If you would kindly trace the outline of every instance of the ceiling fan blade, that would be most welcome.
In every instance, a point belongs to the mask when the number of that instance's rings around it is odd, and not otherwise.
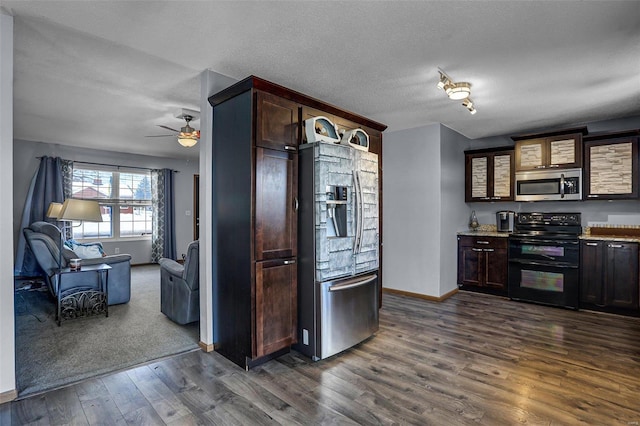
[[[158,125],[159,127],[179,133],[180,131],[169,127],[167,126],[162,125]]]
[[[145,137],[174,137],[177,135],[145,135]]]

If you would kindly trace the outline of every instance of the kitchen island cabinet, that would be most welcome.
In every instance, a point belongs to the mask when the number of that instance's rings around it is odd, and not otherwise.
[[[639,258],[638,243],[612,240],[581,240],[580,296],[580,308],[614,313],[639,315]]]
[[[465,202],[492,201],[513,201],[514,197],[513,177],[514,175],[514,151],[510,148],[497,148],[481,150],[465,151]]]
[[[639,195],[639,161],[638,148],[640,131],[634,130],[623,132],[588,135],[584,139],[585,162],[584,173],[584,191],[586,200],[603,199],[607,200],[616,199],[637,199]]]
[[[545,133],[533,134],[511,137],[515,142],[515,172],[545,169],[555,169],[578,168],[582,167],[582,136],[587,134],[587,129],[585,128],[570,129]]]
[[[508,264],[508,238],[504,237],[471,236],[466,235],[458,235],[458,267],[457,276],[458,284],[461,289],[476,291],[506,296],[507,292]]]

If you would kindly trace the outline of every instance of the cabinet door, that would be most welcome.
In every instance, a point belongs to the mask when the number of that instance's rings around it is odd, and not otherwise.
[[[516,171],[535,170],[545,168],[548,161],[547,156],[546,143],[545,139],[534,139],[528,140],[517,141],[515,145],[515,167]]]
[[[458,284],[464,285],[481,286],[482,284],[481,280],[482,276],[480,271],[481,261],[484,257],[482,250],[465,244],[459,240],[458,249]]]
[[[578,133],[574,134],[567,134],[544,138],[516,141],[515,148],[515,167],[516,171],[522,171],[543,169],[550,168],[578,168],[582,166],[582,135]]]
[[[284,152],[260,148],[256,148],[255,229],[255,260],[263,260],[288,257],[293,257],[297,255],[297,163],[298,159],[296,153]]]
[[[603,243],[594,241],[582,241],[581,246],[580,279],[580,302],[584,304],[588,304],[604,306],[604,285],[602,272],[603,250],[602,251]]]
[[[629,199],[638,198],[639,194],[638,151],[638,138],[624,138],[611,140],[589,141],[585,142],[585,165],[584,186],[587,199]]]
[[[622,243],[611,241],[606,243],[605,251],[606,255],[604,265],[606,288],[606,296],[605,301],[607,306],[631,309],[637,309],[639,301],[638,286],[639,286],[638,275],[638,244],[632,243]]]
[[[260,357],[290,346],[297,342],[297,267],[294,259],[273,261],[257,262],[255,274],[255,342],[253,354],[254,358]]]
[[[503,248],[490,248],[484,249],[485,261],[485,272],[484,277],[485,285],[494,289],[507,290],[508,260],[507,247]]]
[[[255,142],[256,146],[286,151],[297,151],[299,140],[300,131],[299,124],[299,110],[297,104],[286,99],[264,92],[256,91],[256,127]]]
[[[467,154],[465,157],[465,169],[466,179],[465,202],[484,201],[490,200],[489,172],[491,165],[490,156],[487,154]]]
[[[514,170],[514,151],[509,151],[507,152],[497,152],[493,154],[492,166],[490,170],[491,176],[490,194],[491,200],[502,201],[510,201],[514,200],[514,188],[513,184]]]
[[[548,154],[546,166],[550,168],[578,168],[582,166],[582,134],[569,134],[567,135],[561,135],[546,139]]]

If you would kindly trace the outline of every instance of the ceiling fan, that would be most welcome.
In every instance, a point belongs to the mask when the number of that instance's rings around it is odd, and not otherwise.
[[[182,118],[186,121],[186,125],[179,130],[174,129],[170,127],[163,125],[157,125],[163,128],[174,132],[178,134],[177,139],[179,144],[185,147],[191,147],[197,144],[200,137],[200,131],[195,129],[188,124],[193,120],[194,120],[194,116],[189,114],[184,113],[179,115],[178,118]],[[146,137],[162,137],[173,136],[175,135],[149,135]]]

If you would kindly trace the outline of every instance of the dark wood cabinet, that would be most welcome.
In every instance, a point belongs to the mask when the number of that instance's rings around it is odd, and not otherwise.
[[[214,322],[217,328],[216,343],[217,351],[242,367],[249,368],[288,350],[296,338],[297,300],[296,256],[297,252],[297,179],[298,113],[294,103],[249,86],[243,90],[228,94],[221,103],[210,97],[213,107],[213,220]],[[269,122],[272,113],[274,123]]]
[[[465,151],[465,202],[492,201],[514,201],[514,153],[513,149],[507,148],[499,148],[497,149]]]
[[[299,104],[278,96],[262,91],[256,91],[256,127],[255,125],[256,136],[255,145],[261,147],[285,151],[297,151],[299,140]]]
[[[501,237],[467,236],[458,236],[458,283],[461,288],[503,295],[507,295],[508,259],[508,239]]]
[[[582,137],[588,133],[586,128],[570,129],[553,132],[516,136],[512,137],[515,142],[515,171],[527,171],[545,169],[582,168]]]
[[[298,201],[297,176],[297,153],[284,152],[256,147],[256,154],[255,237],[255,257],[256,261],[279,258],[292,257],[297,256],[297,205]]]
[[[636,199],[639,195],[639,152],[638,148],[640,131],[633,130],[624,132],[588,135],[584,139],[584,191],[586,200],[601,199]]]
[[[262,357],[286,347],[288,347],[297,342],[297,273],[296,260],[292,258],[283,260],[256,262],[255,308],[256,318],[255,336],[255,348],[254,353],[256,357]]]
[[[581,243],[581,265],[580,296],[581,308],[598,310],[617,313],[638,315],[640,298],[639,257],[638,244],[634,243],[609,240],[596,241],[584,239]]]

